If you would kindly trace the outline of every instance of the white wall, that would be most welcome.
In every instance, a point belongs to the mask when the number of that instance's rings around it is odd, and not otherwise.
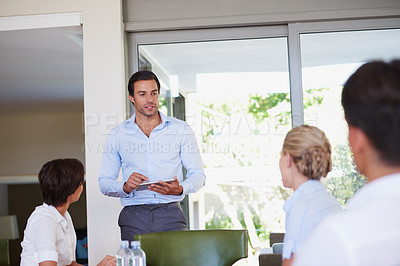
[[[338,0],[334,1],[330,0],[267,0],[205,0],[201,1],[195,0],[153,0],[149,1],[139,0],[124,0],[124,20],[129,31],[143,31],[164,29],[179,29],[184,28],[188,29],[202,27],[216,27],[238,25],[257,25],[284,24],[290,22],[359,18],[369,18],[383,16],[400,16],[400,1],[396,0]]]
[[[36,175],[39,171],[42,165],[48,161],[57,158],[76,158],[84,162],[84,140],[83,117],[83,109],[77,111],[50,113],[34,113],[10,114],[4,114],[0,116],[0,124],[2,128],[0,135],[1,144],[2,148],[0,152],[0,176],[15,175]]]
[[[116,0],[105,1],[85,0],[85,6],[83,31],[84,63],[84,85],[85,113],[87,117],[86,130],[86,148],[87,198],[89,259],[91,265],[99,260],[106,254],[115,255],[119,247],[120,235],[117,221],[121,206],[119,200],[105,197],[99,190],[97,179],[102,155],[101,150],[96,149],[97,145],[104,142],[106,135],[111,127],[125,119],[125,80],[124,65],[121,2]]]
[[[90,0],[72,0],[68,1],[56,0],[39,0],[35,1],[25,0],[1,0],[0,5],[0,17],[63,13],[76,12],[82,12],[83,20],[83,36],[84,42],[83,46],[84,62],[84,98],[85,112],[91,119],[97,117],[105,119],[98,123],[94,123],[92,119],[85,125],[87,129],[85,137],[86,147],[90,147],[104,141],[106,133],[104,129],[104,121],[110,121],[114,123],[123,120],[125,109],[125,78],[123,58],[123,39],[121,7],[121,1],[115,0],[100,1]],[[97,177],[101,159],[101,152],[94,149],[86,149],[85,159],[86,163],[87,195],[89,255],[90,266],[96,264],[107,254],[114,255],[118,248],[120,236],[117,221],[117,216],[121,207],[119,201],[107,198],[100,193],[97,182]],[[114,117],[108,118],[109,113]]]
[[[0,215],[7,215],[9,210],[8,205],[8,184],[37,183],[38,181],[37,175],[42,165],[48,161],[57,158],[76,158],[84,162],[83,106],[73,111],[69,111],[46,113],[28,111],[16,113],[0,114],[0,123],[1,127],[0,136]],[[23,226],[26,221],[20,221],[18,225]],[[29,208],[29,202],[23,207]]]

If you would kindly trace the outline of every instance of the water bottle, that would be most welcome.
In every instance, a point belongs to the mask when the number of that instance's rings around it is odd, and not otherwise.
[[[145,252],[141,249],[140,245],[140,241],[132,241],[131,244],[131,249],[133,253],[133,266],[146,266],[146,257]]]
[[[129,241],[125,240],[121,241],[120,249],[118,251],[116,257],[116,265],[119,266],[132,266],[133,264],[133,254],[131,250],[129,248]]]

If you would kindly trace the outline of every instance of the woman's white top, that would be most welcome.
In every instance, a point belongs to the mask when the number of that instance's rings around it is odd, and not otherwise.
[[[44,261],[53,261],[57,262],[57,265],[68,265],[75,261],[76,236],[71,217],[67,210],[63,217],[54,206],[44,203],[40,206],[37,206],[29,218],[24,233],[24,237],[21,244],[22,248],[21,259],[21,266],[26,265],[37,265]]]

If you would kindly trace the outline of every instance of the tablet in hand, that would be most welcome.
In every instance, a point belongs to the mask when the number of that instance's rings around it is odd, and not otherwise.
[[[158,182],[160,181],[153,181],[149,182],[145,182],[139,185],[137,189],[135,190],[137,191],[148,190],[148,187],[153,184],[163,186]],[[166,180],[160,180],[167,183],[170,183],[176,180],[174,179],[170,179]]]

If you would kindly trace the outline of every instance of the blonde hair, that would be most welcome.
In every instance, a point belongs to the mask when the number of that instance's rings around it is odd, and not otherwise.
[[[283,153],[287,152],[293,157],[293,161],[301,174],[309,178],[318,180],[322,177],[326,177],[328,173],[332,170],[331,151],[331,146],[324,132],[316,127],[307,125],[303,125],[293,128],[286,136],[283,145]]]

